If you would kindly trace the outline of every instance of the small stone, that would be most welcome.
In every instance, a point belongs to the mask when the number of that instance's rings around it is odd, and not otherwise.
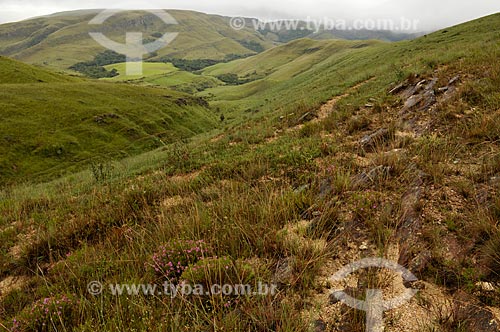
[[[407,288],[419,290],[423,290],[426,288],[425,283],[419,280],[405,280],[403,283],[403,285]]]
[[[341,301],[337,298],[337,297],[335,292],[329,295],[329,304],[332,305],[336,304],[337,303]]]
[[[360,144],[362,148],[367,149],[375,147],[377,144],[381,144],[388,140],[389,139],[391,134],[389,130],[384,128],[382,128],[378,130],[369,135],[364,136],[360,141]]]
[[[323,320],[319,319],[314,322],[314,331],[317,332],[321,332],[326,331],[327,327],[326,323]]]
[[[460,75],[458,75],[454,77],[449,81],[449,83],[447,84],[452,85],[457,82],[460,78]]]
[[[369,248],[366,242],[363,242],[359,247],[360,250],[368,250]]]
[[[491,292],[495,291],[495,287],[492,283],[486,282],[479,282],[475,284],[475,286],[486,292]]]

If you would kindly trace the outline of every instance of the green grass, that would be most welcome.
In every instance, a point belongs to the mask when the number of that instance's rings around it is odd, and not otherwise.
[[[121,158],[150,150],[171,142],[186,138],[213,128],[216,118],[201,101],[180,93],[167,90],[106,83],[79,82],[73,83],[3,84],[0,94],[0,113],[3,120],[0,124],[2,135],[0,175],[3,184],[14,181],[47,179],[80,169],[92,159],[97,158],[112,159]]]
[[[272,47],[274,43],[250,28],[239,31],[233,30],[230,26],[228,17],[204,14],[190,11],[171,10],[167,11],[178,21],[178,25],[167,26],[158,18],[151,14],[135,11],[130,11],[113,16],[98,28],[87,23],[98,14],[99,10],[84,10],[57,14],[14,23],[0,25],[0,54],[16,58],[25,62],[53,67],[64,70],[77,63],[92,60],[97,55],[105,50],[87,34],[93,31],[102,31],[109,38],[119,42],[125,42],[125,31],[142,32],[147,42],[158,39],[157,34],[167,32],[178,32],[179,35],[172,44],[158,51],[153,57],[157,59],[163,56],[190,59],[223,59],[229,54],[244,55],[256,53],[242,45],[246,42],[259,43],[265,49]]]
[[[151,85],[171,88],[175,90],[192,94],[202,91],[208,88],[212,88],[222,84],[218,79],[209,76],[193,74],[193,73],[180,70],[170,63],[157,63],[143,62],[143,71],[142,75],[126,76],[126,64],[122,63],[109,65],[104,67],[108,70],[116,69],[120,75],[112,78],[102,79],[103,81],[122,82],[128,82],[140,85]]]
[[[314,296],[330,291],[316,279],[321,269],[344,264],[361,256],[383,256],[389,248],[411,244],[400,258],[415,262],[428,262],[413,273],[430,284],[413,304],[432,314],[424,302],[439,305],[434,288],[439,286],[445,295],[477,294],[476,281],[498,282],[499,213],[500,201],[494,179],[498,174],[499,135],[497,122],[500,109],[499,14],[433,34],[412,42],[373,45],[364,49],[351,48],[349,43],[299,41],[290,45],[320,45],[320,50],[337,49],[330,56],[298,55],[287,64],[280,52],[288,53],[286,48],[275,50],[278,58],[266,76],[246,85],[212,89],[214,104],[230,110],[222,127],[134,156],[109,162],[104,179],[96,179],[89,168],[42,184],[20,184],[0,190],[0,277],[23,276],[27,280],[0,299],[0,323],[10,329],[14,317],[26,325],[46,316],[31,313],[38,300],[73,296],[80,301],[67,306],[64,319],[44,319],[60,330],[105,331],[307,331],[318,317],[331,324],[344,323],[343,330],[364,331],[362,313],[337,306],[342,315],[304,315],[327,305],[313,302]],[[86,284],[94,279],[104,283],[162,283],[165,279],[151,268],[154,252],[179,240],[204,240],[214,257],[203,262],[216,262],[214,267],[186,277],[209,285],[226,281],[229,274],[219,270],[226,263],[232,280],[252,277],[251,282],[281,279],[280,292],[275,296],[170,298],[162,296],[91,296]],[[161,97],[168,91],[124,84],[85,83],[5,85],[3,100],[14,100],[13,104],[35,107],[37,99],[53,107],[64,90],[69,107],[55,110],[60,123],[81,125],[66,111],[81,101],[101,114],[112,105],[123,111],[119,120],[134,116],[136,121],[153,119],[170,100]],[[422,78],[438,77],[441,86],[458,73],[462,75],[456,94],[433,109],[414,115],[429,125],[408,138],[396,133],[411,130],[400,113],[404,101],[388,92],[394,85],[418,74]],[[301,115],[333,96],[349,92],[326,118],[294,129]],[[388,128],[390,134],[367,152],[359,146],[359,139],[381,128]],[[358,176],[379,166],[390,169],[361,186],[354,185]],[[499,306],[498,294],[491,292],[478,297],[474,307]],[[380,282],[369,273],[359,279],[358,285],[376,289]],[[456,318],[451,322],[437,320],[437,330],[467,326]],[[411,212],[421,221],[409,224],[417,230],[408,233],[402,224]],[[36,124],[55,127],[54,120],[40,112]],[[422,187],[422,198],[413,202],[407,195],[416,187]],[[366,240],[377,249],[356,252],[359,242]],[[11,125],[35,135],[36,127],[24,128],[21,120]],[[243,60],[226,66],[248,70]],[[375,77],[354,91],[348,88],[371,77]],[[136,112],[144,102],[151,106],[152,111]],[[245,112],[247,107],[261,107],[260,112]],[[290,230],[306,222],[306,229]],[[398,317],[393,317],[392,326],[398,328]],[[174,98],[189,98],[169,91]],[[289,273],[277,273],[282,268]]]
[[[5,57],[0,57],[0,84],[11,83],[9,84],[32,83],[37,83],[76,82],[80,79],[70,77],[66,75],[55,73],[44,69],[31,66],[25,64]]]
[[[410,73],[421,72],[432,72],[436,67],[445,63],[479,53],[485,42],[492,46],[498,46],[498,29],[492,28],[499,25],[500,15],[493,15],[488,17],[434,33],[415,40],[395,43],[299,40],[267,51],[256,56],[210,67],[204,70],[204,74],[214,76],[226,73],[236,73],[240,78],[255,77],[255,81],[243,85],[218,87],[204,91],[202,95],[210,98],[214,105],[218,106],[226,112],[236,112],[238,119],[247,110],[259,110],[261,115],[279,110],[291,113],[305,105],[316,106],[343,92],[346,88],[371,78],[375,78],[368,85],[373,94],[380,93],[381,88],[406,78]]]
[[[103,80],[110,81],[124,81],[136,79],[140,79],[146,77],[163,75],[172,73],[179,70],[169,63],[156,63],[144,62],[142,66],[142,74],[140,75],[126,76],[126,63],[111,64],[104,67],[109,71],[116,69],[119,75],[108,79]]]

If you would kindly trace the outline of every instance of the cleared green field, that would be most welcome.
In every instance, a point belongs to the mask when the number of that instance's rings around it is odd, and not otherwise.
[[[149,85],[166,87],[175,89],[175,90],[192,94],[202,91],[208,88],[212,88],[224,84],[214,77],[202,75],[198,75],[178,69],[170,63],[155,63],[143,62],[143,75],[127,76],[126,73],[126,64],[122,63],[105,66],[106,69],[110,71],[116,69],[120,75],[112,78],[100,79],[104,81],[125,82],[129,82],[140,85]]]
[[[176,67],[169,63],[164,63],[160,62],[156,63],[144,62],[142,64],[142,74],[138,75],[132,75],[130,76],[126,74],[126,63],[111,64],[104,67],[109,71],[115,69],[120,74],[112,78],[106,78],[102,80],[111,81],[124,81],[140,79],[147,77],[163,75],[171,73],[179,70]]]

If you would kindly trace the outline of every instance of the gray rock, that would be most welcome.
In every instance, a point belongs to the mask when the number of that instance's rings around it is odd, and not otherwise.
[[[327,325],[323,320],[319,319],[314,322],[314,331],[317,332],[322,332],[326,331],[327,327]]]
[[[382,128],[371,134],[365,136],[361,139],[359,143],[362,148],[365,149],[370,149],[374,147],[378,144],[384,143],[386,141],[390,138],[390,132],[388,129]]]
[[[450,86],[456,83],[460,79],[460,75],[458,75],[456,76],[451,79],[450,80],[448,84]]]
[[[318,116],[310,112],[308,112],[304,114],[299,118],[298,122],[301,123],[312,121],[313,119],[317,117]]]
[[[389,93],[393,95],[397,94],[406,88],[407,88],[408,84],[408,82],[404,82],[399,84],[398,85],[389,91]]]
[[[277,264],[275,270],[273,277],[273,282],[278,284],[278,288],[283,288],[283,286],[288,285],[293,271],[293,257],[285,257],[287,258],[280,259]]]
[[[479,300],[475,297],[460,290],[454,297],[454,320],[457,322],[461,322],[466,331],[496,332],[500,332],[500,321],[490,309],[483,306]]]
[[[332,305],[333,305],[340,302],[340,301],[337,297],[338,292],[334,292],[329,295],[329,304]]]
[[[381,165],[374,168],[367,172],[364,172],[354,177],[352,181],[352,185],[354,189],[360,189],[367,188],[373,184],[377,183],[386,178],[390,176],[391,167]]]
[[[434,87],[438,80],[437,78],[433,78],[433,79],[429,81],[425,80],[420,81],[416,86],[408,88],[403,94],[403,98],[406,100],[402,109],[401,113],[406,113],[411,110],[419,111],[426,110],[436,102],[436,97],[434,91]]]

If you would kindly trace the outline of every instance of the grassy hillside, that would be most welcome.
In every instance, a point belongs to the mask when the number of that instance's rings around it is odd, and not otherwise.
[[[143,32],[145,40],[156,40],[159,33],[170,32],[176,32],[180,34],[172,44],[158,52],[157,59],[165,56],[190,59],[223,59],[229,55],[243,55],[254,54],[255,51],[244,46],[250,43],[259,44],[265,50],[274,44],[255,31],[250,29],[235,31],[229,26],[229,18],[188,11],[167,11],[178,21],[178,25],[167,26],[158,18],[152,14],[130,11],[118,14],[109,19],[101,26],[88,25],[88,22],[98,14],[97,10],[92,11],[87,10],[52,15],[15,23],[0,25],[0,53],[30,63],[47,65],[65,70],[75,63],[92,60],[95,56],[105,50],[87,34],[92,31],[103,32],[107,37],[118,42],[124,42],[126,32]]]
[[[11,83],[42,83],[65,82],[78,81],[78,79],[69,77],[66,75],[62,75],[36,67],[30,66],[20,62],[4,57],[0,57],[0,84]]]
[[[151,63],[143,63],[142,68],[143,71],[141,75],[134,75],[130,76],[126,75],[126,63],[121,63],[113,64],[105,66],[106,69],[110,71],[115,69],[119,75],[112,78],[105,79],[111,81],[120,81],[135,80],[140,79],[145,77],[156,76],[161,76],[166,74],[170,74],[178,70],[178,69],[169,63]]]
[[[219,87],[205,91],[202,95],[210,97],[214,104],[228,112],[239,111],[262,111],[261,115],[277,109],[285,109],[292,112],[304,105],[320,105],[347,88],[370,78],[375,78],[371,84],[376,92],[381,87],[403,78],[415,71],[431,71],[446,62],[459,59],[468,54],[474,54],[482,48],[484,43],[492,43],[496,45],[498,38],[498,31],[494,28],[499,22],[499,14],[449,29],[442,30],[415,40],[395,43],[372,42],[324,41],[301,40],[277,47],[253,57],[207,68],[203,73],[215,76],[226,73],[237,74],[240,78],[253,77],[257,79],[244,85]]]
[[[306,29],[305,23],[298,26],[296,30],[284,30],[277,31],[263,30],[255,31],[249,18],[246,29],[236,31],[230,27],[230,18],[216,15],[210,15],[190,11],[168,10],[180,25],[168,27],[152,14],[130,11],[119,14],[109,19],[101,26],[92,26],[87,23],[98,14],[100,10],[81,10],[83,11],[65,12],[15,23],[0,25],[0,54],[15,58],[29,63],[46,65],[61,69],[66,69],[77,63],[89,61],[105,50],[88,36],[88,32],[99,30],[115,41],[124,42],[125,32],[143,32],[147,41],[155,40],[163,32],[179,32],[179,35],[173,43],[152,56],[153,61],[163,58],[190,59],[208,59],[221,60],[229,56],[242,56],[251,55],[270,48],[277,44],[282,44],[300,38],[308,37],[319,39],[367,39],[398,40],[411,38],[415,36],[384,31],[323,31],[317,34]]]
[[[337,301],[331,292],[341,290],[361,300],[369,289],[380,289],[387,295],[400,294],[408,288],[419,289],[418,295],[397,309],[384,312],[385,332],[458,331],[498,331],[500,327],[500,65],[500,15],[493,15],[408,42],[371,45],[360,49],[359,44],[301,41],[290,46],[320,47],[311,54],[334,47],[329,57],[312,58],[283,48],[284,54],[291,54],[290,69],[278,51],[274,67],[262,66],[264,77],[245,85],[213,89],[215,103],[232,111],[223,129],[207,133],[120,161],[98,182],[90,170],[41,184],[20,185],[0,191],[0,325],[12,331],[284,331],[366,331],[364,314]],[[249,284],[254,292],[259,283],[275,284],[279,292],[265,295],[165,294],[162,285],[167,280],[182,287]],[[409,269],[420,280],[406,283],[400,274],[376,269],[353,273],[348,280],[337,282],[330,277],[345,265],[366,257],[384,257]],[[125,289],[123,295],[113,295],[110,286],[117,284],[156,284],[155,293]],[[130,94],[129,104],[138,90],[147,96],[166,91],[119,85],[123,96]],[[233,73],[243,75],[252,67],[240,62],[227,65]],[[111,104],[94,92],[86,103],[96,102],[95,108]],[[257,116],[245,111],[245,107],[260,107]],[[102,294],[91,294],[95,289],[96,282],[103,284]],[[116,86],[91,83],[100,89]],[[303,59],[304,71],[294,62]],[[233,97],[240,93],[240,103]]]
[[[175,90],[192,94],[202,91],[208,88],[212,88],[222,84],[222,82],[215,78],[210,76],[203,76],[180,70],[171,64],[169,63],[151,63],[147,62],[143,64],[143,74],[135,76],[126,76],[126,63],[121,63],[104,66],[109,71],[115,69],[119,75],[112,78],[102,79],[106,81],[123,82],[128,82],[140,85],[151,85],[171,88]]]
[[[47,179],[80,169],[93,160],[109,160],[133,155],[150,150],[171,142],[186,138],[212,128],[215,122],[214,116],[203,101],[180,93],[162,89],[144,88],[117,84],[88,82],[52,73],[2,58],[0,62],[0,70],[7,74],[2,76],[2,83],[0,91],[0,115],[2,119],[0,126],[1,138],[3,142],[0,146],[0,184],[22,181],[36,181]]]

